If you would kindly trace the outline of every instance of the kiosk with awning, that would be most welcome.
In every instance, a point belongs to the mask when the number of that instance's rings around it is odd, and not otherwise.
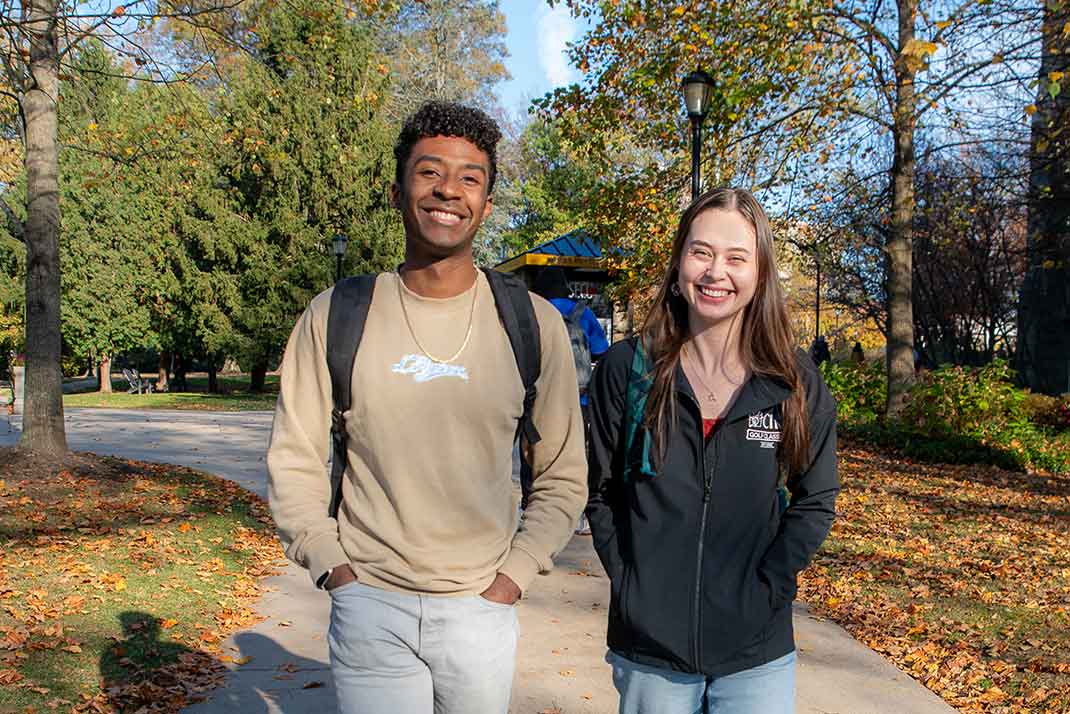
[[[497,270],[519,275],[531,289],[542,267],[557,266],[564,269],[572,293],[570,298],[585,302],[598,318],[612,342],[614,333],[614,308],[605,291],[610,280],[607,263],[603,256],[600,242],[582,229],[578,229],[507,259],[495,266]]]

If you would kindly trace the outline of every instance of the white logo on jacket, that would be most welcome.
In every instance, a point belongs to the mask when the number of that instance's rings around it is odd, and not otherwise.
[[[402,357],[399,362],[392,366],[392,373],[413,375],[414,382],[421,383],[444,377],[455,377],[467,382],[469,378],[468,372],[465,366],[437,362],[423,355],[409,354]]]
[[[773,449],[781,439],[781,425],[772,411],[760,411],[748,416],[747,440],[760,442],[761,448]]]

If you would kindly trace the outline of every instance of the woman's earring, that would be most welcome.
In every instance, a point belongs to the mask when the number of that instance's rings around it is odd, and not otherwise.
[[[681,291],[678,283],[673,283],[670,289],[670,291],[673,296],[680,297],[681,295]]]

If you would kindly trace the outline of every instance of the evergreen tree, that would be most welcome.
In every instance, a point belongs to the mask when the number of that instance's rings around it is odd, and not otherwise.
[[[73,63],[78,80],[69,87],[59,129],[60,142],[61,202],[60,261],[66,268],[61,278],[61,325],[65,348],[79,358],[89,358],[100,366],[100,390],[111,391],[110,373],[112,357],[128,350],[154,344],[148,300],[157,270],[149,249],[158,213],[158,199],[139,177],[137,159],[154,148],[145,140],[145,123],[152,120],[134,106],[132,93],[115,66],[112,56],[98,43],[89,43],[78,50]]]
[[[262,23],[253,57],[231,79],[219,107],[225,131],[221,173],[235,194],[236,209],[247,224],[238,259],[240,305],[231,317],[235,331],[228,348],[253,374],[252,388],[261,388],[265,371],[276,363],[294,321],[315,294],[331,285],[335,263],[330,251],[332,236],[344,233],[350,240],[346,266],[349,273],[390,269],[400,261],[402,244],[400,222],[389,202],[389,186],[393,178],[392,148],[395,135],[384,114],[389,85],[386,68],[378,61],[367,30],[347,20],[344,10],[321,0],[301,0],[294,5],[272,10]]]

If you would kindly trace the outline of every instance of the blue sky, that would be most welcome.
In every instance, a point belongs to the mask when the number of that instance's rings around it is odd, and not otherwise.
[[[513,79],[499,85],[498,91],[502,104],[510,113],[517,114],[525,112],[530,100],[542,96],[557,86],[563,86],[578,80],[580,74],[569,64],[565,51],[566,43],[579,39],[586,28],[583,22],[572,18],[563,4],[552,9],[542,0],[501,0],[501,8],[506,16],[508,32],[506,41],[510,55],[505,64]]]

